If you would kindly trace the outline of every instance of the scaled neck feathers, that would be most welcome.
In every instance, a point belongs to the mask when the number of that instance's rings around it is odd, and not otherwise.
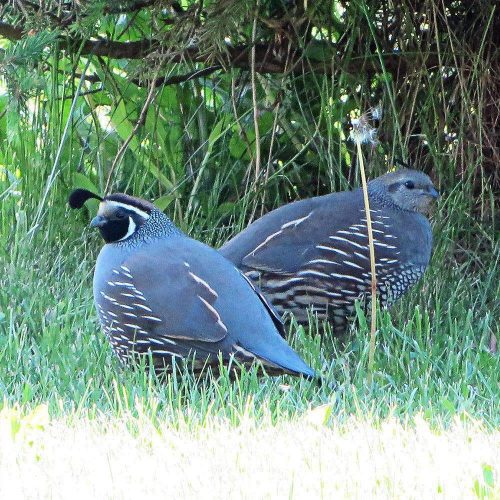
[[[378,178],[368,183],[368,188],[369,198],[377,201],[380,205],[398,210],[406,210],[402,207],[395,203],[388,193],[385,185],[378,182]]]
[[[113,243],[119,246],[125,246],[127,247],[139,245],[156,239],[161,239],[183,234],[165,214],[153,207],[149,213],[149,219],[142,225],[127,239]]]

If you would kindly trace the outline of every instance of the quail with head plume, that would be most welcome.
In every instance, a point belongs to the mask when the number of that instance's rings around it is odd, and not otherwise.
[[[255,362],[261,363],[267,373],[301,375],[312,378],[315,374],[283,339],[283,324],[272,308],[247,279],[228,261],[215,250],[183,234],[169,218],[148,201],[119,193],[102,198],[86,190],[79,189],[70,194],[69,203],[72,208],[81,208],[86,200],[93,198],[100,200],[99,210],[91,225],[98,228],[105,242],[97,260],[94,276],[94,299],[102,328],[120,360],[126,361],[138,354],[149,354],[158,371],[185,364],[196,373],[209,366],[217,372],[220,358],[234,369],[240,364],[249,365]]]
[[[219,251],[258,285],[280,314],[290,311],[300,324],[308,324],[307,310],[311,309],[322,320],[329,320],[336,334],[344,333],[349,315],[353,314],[355,301],[370,296],[371,278],[367,226],[362,189],[335,193],[290,203],[268,213],[250,225],[223,246]],[[432,232],[427,216],[438,193],[429,177],[421,172],[407,168],[388,173],[369,182],[368,186],[376,262],[378,296],[381,304],[387,306],[397,299],[419,280],[428,265],[432,247]]]

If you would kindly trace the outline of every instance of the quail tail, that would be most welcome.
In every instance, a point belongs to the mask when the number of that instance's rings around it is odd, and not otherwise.
[[[263,360],[265,366],[266,363],[271,367],[277,367],[292,375],[299,376],[303,376],[309,379],[317,379],[319,378],[315,371],[306,364],[303,360],[287,343],[282,337],[276,336],[263,347],[259,345],[259,348],[253,350],[256,355]]]

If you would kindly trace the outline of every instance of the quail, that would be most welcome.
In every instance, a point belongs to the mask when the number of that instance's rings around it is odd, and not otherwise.
[[[351,191],[340,192],[298,201],[280,207],[268,213],[250,225],[221,248],[220,252],[257,284],[280,314],[292,312],[299,324],[308,324],[308,308],[322,320],[329,320],[335,335],[344,333],[357,299],[362,301],[369,298],[371,289],[371,277],[366,216],[361,188]],[[439,195],[430,178],[422,172],[405,168],[378,177],[368,183],[369,198],[376,260],[377,294],[382,306],[388,306],[415,284],[423,274],[429,262],[432,248],[432,230],[427,218],[434,201]]]
[[[93,285],[95,305],[102,328],[120,360],[126,362],[137,355],[147,354],[157,371],[171,371],[174,364],[199,373],[209,366],[216,373],[221,360],[233,370],[242,365],[260,364],[268,374],[277,375],[283,373],[314,378],[315,374],[283,338],[283,324],[272,308],[247,278],[217,251],[206,245],[188,237],[177,228],[169,218],[148,201],[120,193],[112,194],[102,198],[87,190],[77,189],[68,197],[71,208],[81,208],[87,199],[95,198],[100,201],[98,213],[90,225],[98,228],[105,243],[97,259]]]

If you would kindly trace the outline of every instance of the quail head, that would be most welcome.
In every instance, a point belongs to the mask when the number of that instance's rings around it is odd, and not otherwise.
[[[221,360],[235,370],[238,366],[260,363],[268,374],[284,373],[314,377],[314,373],[282,337],[283,325],[271,307],[253,286],[234,266],[215,250],[186,236],[159,210],[150,202],[120,193],[112,194],[102,198],[86,190],[79,189],[70,194],[69,203],[72,208],[80,208],[88,198],[97,198],[100,202],[98,213],[90,225],[98,228],[105,242],[97,260],[94,276],[94,298],[101,325],[115,352],[123,362],[136,355],[149,354],[158,370],[171,369],[174,364],[185,365],[196,372],[210,366],[216,371]]]
[[[329,320],[336,334],[342,334],[354,310],[355,300],[362,300],[370,294],[371,278],[366,217],[362,189],[340,192],[290,203],[268,213],[250,225],[221,248],[220,252],[253,280],[281,314],[291,311],[299,323],[308,324],[308,309],[312,310],[320,320]],[[422,172],[404,168],[369,181],[368,186],[375,249],[378,296],[382,304],[387,306],[397,299],[419,280],[428,265],[432,247],[432,232],[427,216],[438,194],[430,178]]]

